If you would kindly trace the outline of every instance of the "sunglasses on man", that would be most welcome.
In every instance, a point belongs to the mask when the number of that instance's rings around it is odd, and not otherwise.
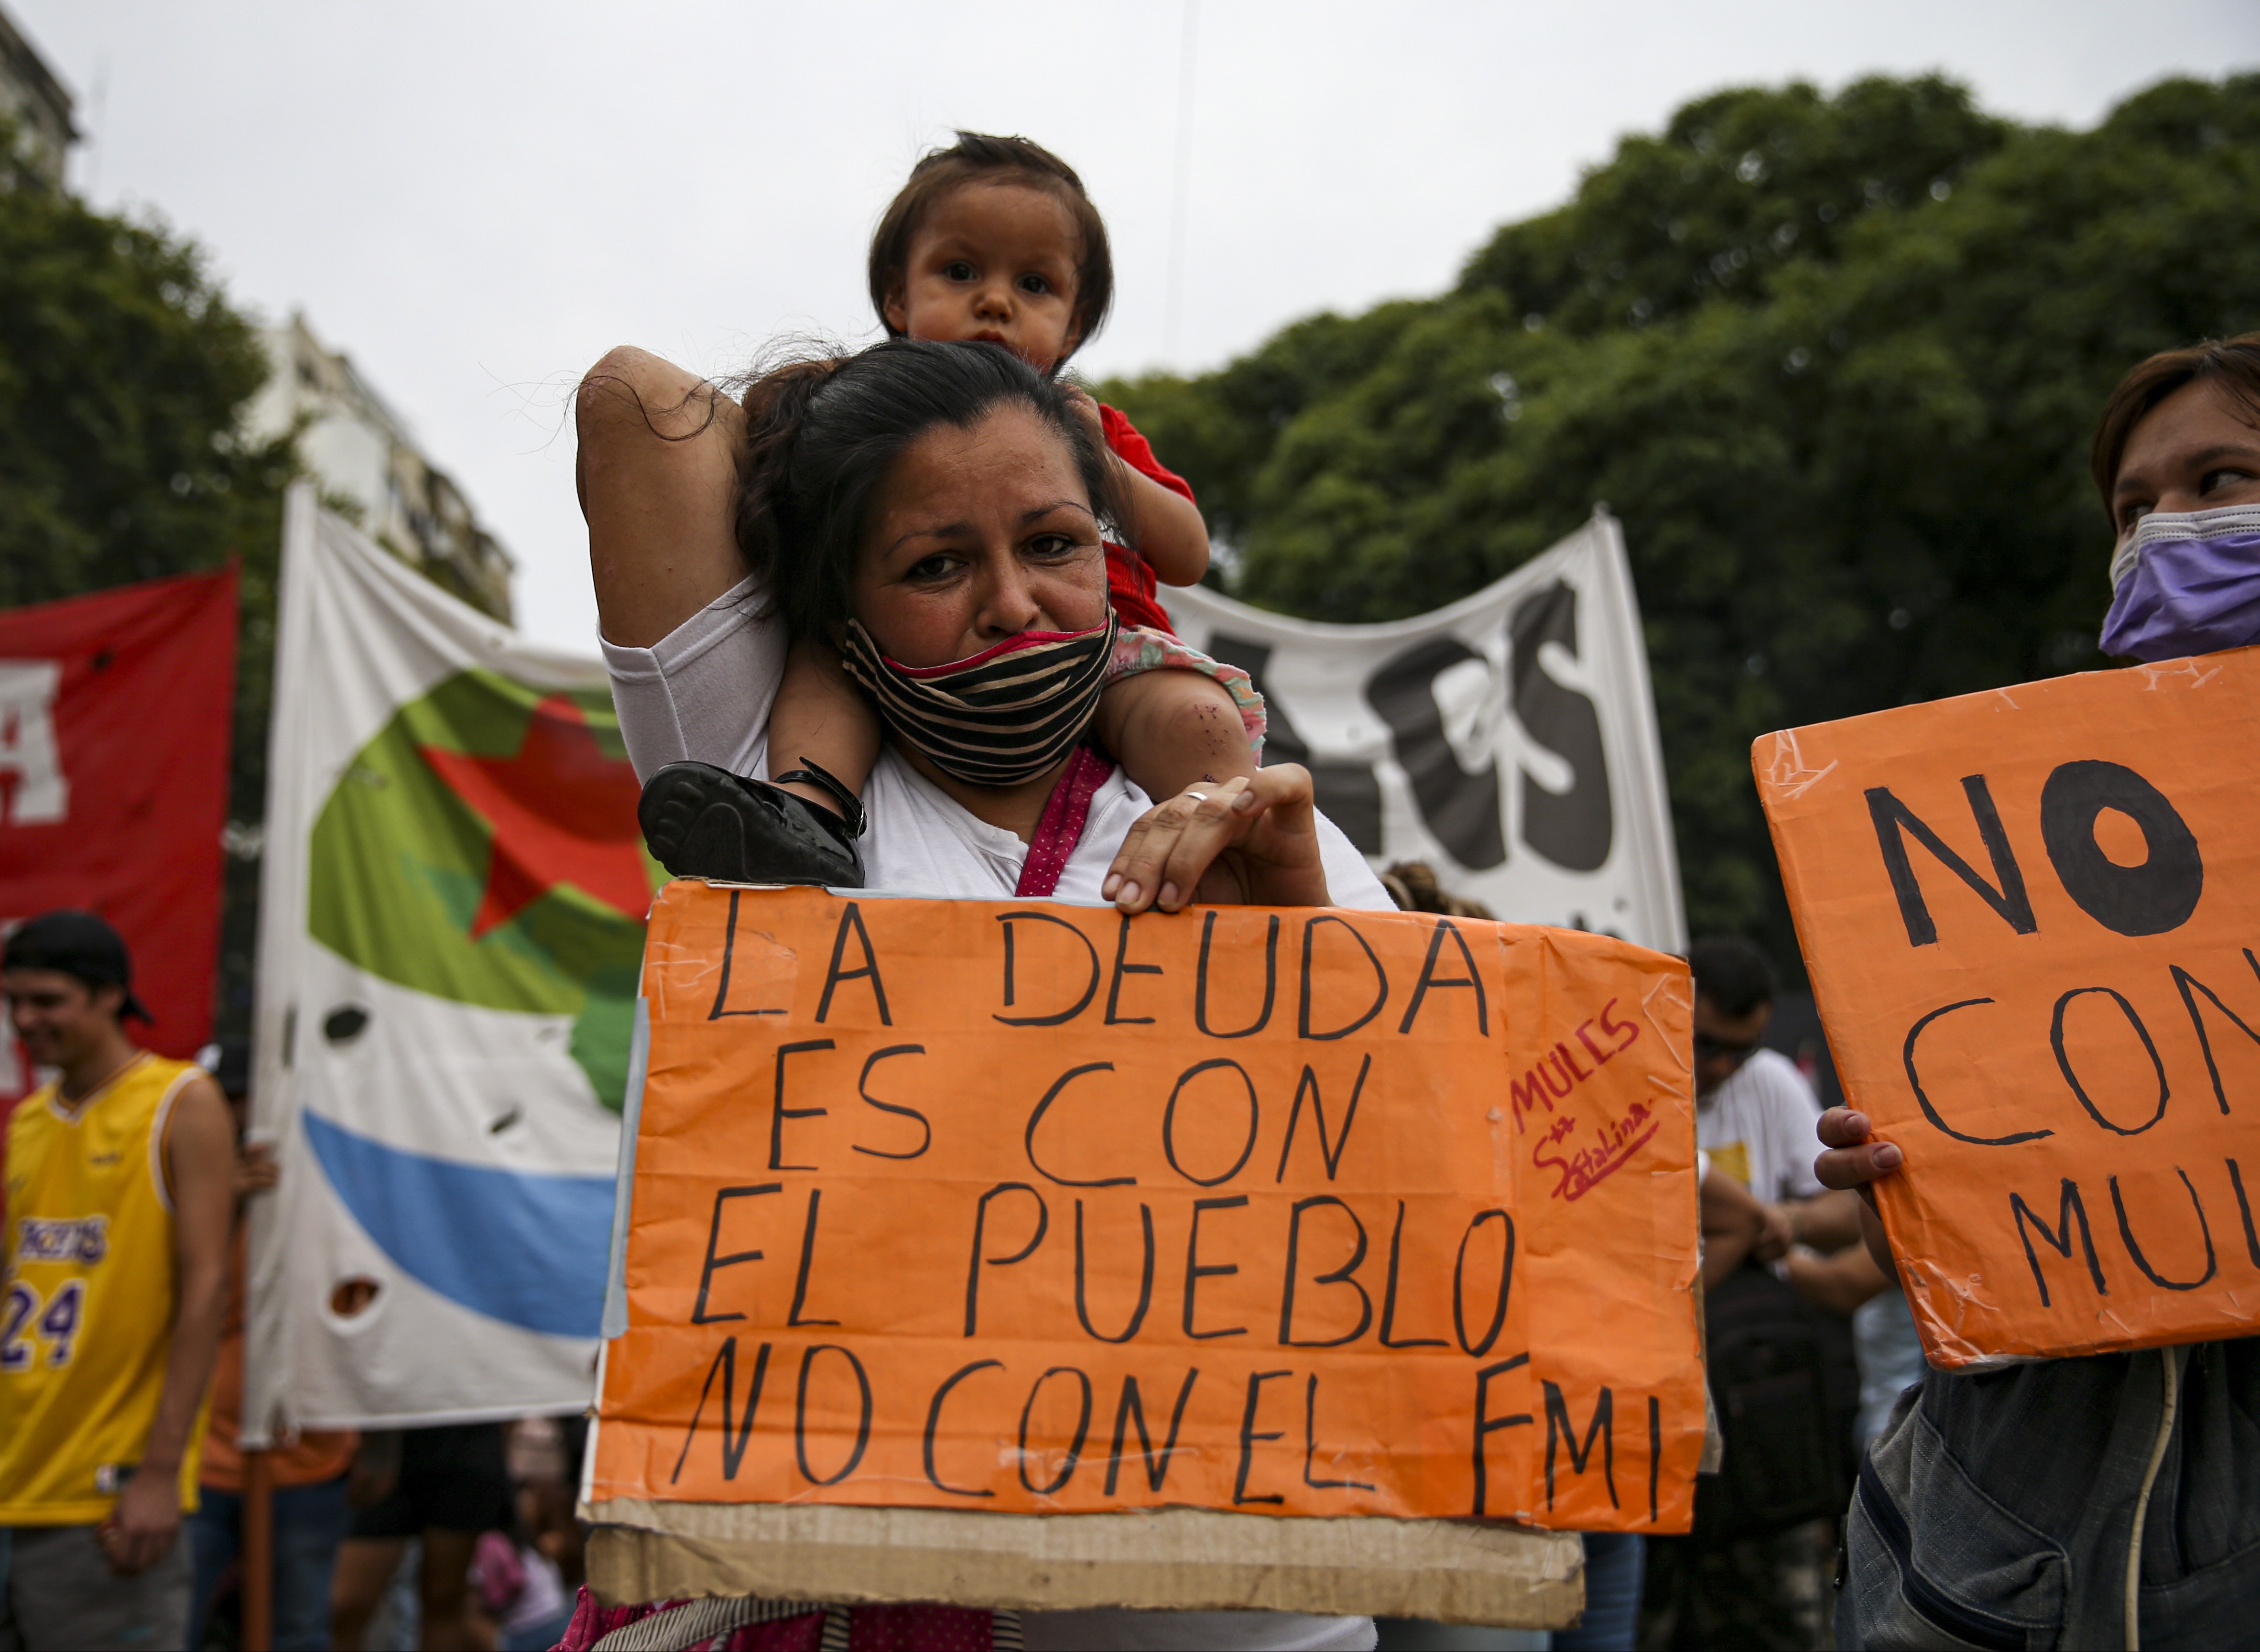
[[[1726,1040],[1699,1030],[1693,1033],[1694,1054],[1699,1060],[1730,1059],[1738,1065],[1744,1061],[1760,1046],[1761,1039],[1756,1036],[1746,1040]]]

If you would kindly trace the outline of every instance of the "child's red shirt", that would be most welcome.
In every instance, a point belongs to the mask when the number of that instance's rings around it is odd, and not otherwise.
[[[1157,598],[1157,583],[1152,568],[1134,551],[1109,540],[1105,546],[1111,606],[1123,626],[1143,626],[1174,636],[1175,633]],[[1192,503],[1197,503],[1189,483],[1158,462],[1149,443],[1120,411],[1101,403],[1099,409],[1105,441],[1110,449],[1132,468]]]

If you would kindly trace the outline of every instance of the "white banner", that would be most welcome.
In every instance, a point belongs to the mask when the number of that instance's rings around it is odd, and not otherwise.
[[[317,505],[303,483],[287,503],[263,876],[254,1125],[277,1140],[282,1183],[254,1205],[244,1434],[254,1445],[288,1427],[411,1425],[578,1410],[589,1399],[600,1321],[622,1091],[627,1074],[645,912],[657,876],[634,827],[635,782],[619,740],[601,662],[540,648],[449,596]]]
[[[1189,644],[1251,671],[1269,707],[1267,760],[1302,762],[1314,772],[1319,805],[1380,869],[1396,861],[1427,861],[1447,891],[1484,903],[1498,919],[1598,931],[1666,951],[1684,952],[1687,942],[1674,844],[1640,619],[1619,525],[1598,511],[1584,527],[1485,590],[1427,616],[1381,625],[1321,625],[1265,612],[1198,587],[1162,592],[1175,626]]]

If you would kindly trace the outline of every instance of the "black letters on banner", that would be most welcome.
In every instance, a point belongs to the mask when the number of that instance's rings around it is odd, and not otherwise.
[[[976,1334],[978,1289],[981,1268],[984,1265],[1008,1266],[1025,1261],[1041,1244],[1048,1228],[1048,1208],[1040,1193],[1027,1184],[1014,1182],[998,1184],[983,1195],[977,1204],[966,1293],[964,1334],[968,1339]],[[985,1257],[982,1255],[987,1211],[993,1199],[1012,1191],[1026,1193],[1036,1202],[1038,1219],[1033,1234],[1022,1248],[1010,1255]]]
[[[1105,1025],[1151,1025],[1155,1018],[1149,1016],[1122,1016],[1119,1014],[1119,999],[1125,976],[1130,975],[1162,975],[1162,966],[1126,962],[1131,919],[1125,913],[1119,919],[1118,941],[1104,1019]]]
[[[784,1125],[788,1119],[826,1115],[828,1110],[822,1107],[791,1109],[785,1106],[786,1057],[797,1054],[834,1050],[834,1041],[826,1039],[783,1044],[777,1048],[775,1057],[775,1094],[771,1128],[769,1165],[772,1170],[815,1171],[818,1166],[782,1163]]]
[[[1098,1188],[1135,1184],[1136,1179],[1133,1175],[1084,1180],[1059,1176],[1046,1169],[1036,1158],[1033,1144],[1037,1130],[1048,1111],[1073,1081],[1088,1074],[1115,1071],[1112,1062],[1086,1063],[1069,1069],[1050,1086],[1031,1113],[1024,1133],[1024,1145],[1030,1165],[1049,1181],[1062,1186]]]
[[[2154,1126],[2163,1118],[2170,1095],[2165,1067],[2144,1023],[2126,998],[2110,988],[2086,987],[2066,991],[2056,999],[2051,1026],[2051,1045],[2062,1075],[2085,1109],[2099,1125],[2122,1136],[2138,1135]],[[2156,1107],[2150,1117],[2139,1126],[2121,1126],[2104,1114],[2090,1096],[2072,1066],[2066,1048],[2065,1028],[2067,1012],[2075,1000],[2088,994],[2101,994],[2112,999],[2138,1035],[2153,1066],[2158,1086]]]
[[[1402,1235],[1405,1212],[1405,1201],[1399,1198],[1392,1231],[1379,1337],[1382,1347],[1392,1348],[1446,1346],[1445,1339],[1408,1338],[1399,1340],[1393,1337],[1397,1301]]]
[[[1545,1468],[1548,1508],[1554,1505],[1557,1440],[1567,1446],[1573,1473],[1584,1474],[1597,1434],[1603,1446],[1605,1482],[1613,1507],[1620,1507],[1613,1481],[1613,1394],[1611,1386],[1603,1385],[1581,1447],[1561,1389],[1550,1380],[1542,1380],[1548,1432]]]
[[[1032,1387],[1019,1423],[1018,1472],[1024,1488],[1039,1496],[1055,1495],[1065,1487],[1078,1465],[1087,1437],[1092,1412],[1093,1390],[1090,1377],[1077,1368],[1053,1367],[1045,1371]],[[1040,1487],[1029,1477],[1027,1465],[1031,1455],[1028,1444],[1029,1426],[1034,1405],[1045,1382],[1060,1374],[1073,1376],[1080,1384],[1080,1411],[1073,1439],[1057,1477]]]
[[[1542,645],[1554,642],[1573,658],[1579,657],[1577,589],[1559,580],[1522,598],[1509,618],[1510,688],[1516,719],[1530,739],[1561,759],[1572,772],[1570,790],[1559,794],[1541,784],[1527,768],[1520,774],[1522,840],[1539,855],[1568,870],[1587,872],[1599,869],[1606,862],[1613,840],[1611,793],[1597,708],[1590,697],[1548,675],[1541,661]]]
[[[1308,1376],[1306,1384],[1305,1432],[1306,1445],[1303,1475],[1305,1484],[1313,1489],[1356,1489],[1372,1491],[1377,1489],[1371,1484],[1348,1479],[1324,1479],[1314,1477],[1312,1473],[1316,1449],[1316,1431],[1315,1414],[1319,1377],[1313,1373]]]
[[[1528,1363],[1529,1355],[1527,1352],[1483,1368],[1477,1372],[1472,1436],[1473,1498],[1470,1517],[1485,1518],[1487,1512],[1487,1470],[1486,1441],[1490,1434],[1514,1427],[1531,1425],[1534,1420],[1530,1412],[1519,1412],[1491,1419],[1488,1412],[1488,1390],[1491,1382]]]
[[[771,1343],[761,1343],[749,1383],[742,1425],[733,1428],[733,1413],[737,1336],[726,1336],[708,1372],[669,1481],[670,1484],[678,1482],[717,1372],[721,1373],[723,1384],[721,1448],[725,1481],[735,1480],[748,1443],[771,1352]]]
[[[756,1197],[783,1191],[781,1182],[755,1185],[727,1187],[718,1190],[714,1200],[699,1287],[690,1323],[702,1324],[743,1319],[747,1316],[737,1312],[710,1315],[705,1312],[712,1276],[722,1269],[763,1258],[763,1251],[755,1248],[720,1256],[715,1254],[724,1205],[732,1199]]]
[[[1897,899],[1911,947],[1936,944],[1937,933],[1910,860],[1902,833],[1911,833],[1934,857],[1959,877],[2018,933],[2034,933],[2038,927],[2023,879],[1984,776],[1964,776],[1962,783],[1999,887],[1992,886],[1885,787],[1869,788],[1865,794],[1883,860]]]
[[[2220,1112],[2225,1117],[2230,1112],[2219,1067],[2203,1017],[2192,990],[2201,993],[2255,1044],[2260,1044],[2260,1033],[2228,1007],[2213,990],[2178,966],[2170,965],[2171,973],[2188,1012],[2202,1053]],[[2243,955],[2256,979],[2260,979],[2260,962],[2249,948],[2243,948]]]
[[[1418,980],[1399,1028],[1400,1034],[1410,1034],[1427,993],[1433,989],[1463,988],[1474,990],[1479,1034],[1488,1038],[1486,995],[1481,975],[1462,932],[1448,919],[1440,919],[1431,934],[1430,944]],[[1459,951],[1469,973],[1460,977],[1441,977],[1435,974],[1445,935],[1448,934]]]
[[[882,1026],[892,1026],[876,956],[861,916],[858,904],[851,901],[847,905],[840,921],[825,984],[815,1019],[819,1025],[826,1022],[835,990],[845,982],[868,978]],[[840,967],[850,927],[857,938],[864,962],[858,968],[843,971]]]
[[[1238,1264],[1200,1264],[1198,1255],[1201,1218],[1205,1212],[1244,1207],[1250,1202],[1246,1195],[1194,1200],[1189,1234],[1184,1300],[1183,1326],[1184,1335],[1198,1341],[1246,1334],[1247,1327],[1234,1327],[1209,1331],[1198,1331],[1194,1327],[1197,1284],[1201,1278],[1238,1275]]]
[[[1370,943],[1346,919],[1332,914],[1321,914],[1306,919],[1301,955],[1298,1034],[1301,1038],[1319,1041],[1338,1041],[1357,1031],[1378,1015],[1386,1004],[1390,990],[1386,973]],[[1363,952],[1375,976],[1377,990],[1373,1003],[1362,1013],[1342,1027],[1320,1033],[1312,1029],[1313,940],[1320,925],[1337,924],[1349,933]]]
[[[869,1442],[873,1410],[873,1397],[869,1377],[860,1360],[850,1349],[840,1345],[814,1344],[805,1350],[798,1376],[795,1418],[795,1446],[797,1462],[803,1477],[814,1485],[835,1485],[849,1477],[860,1463]],[[816,1356],[824,1352],[836,1352],[848,1361],[859,1388],[860,1414],[855,1445],[842,1467],[829,1477],[816,1475],[806,1455],[808,1395],[811,1371]]]
[[[1490,1351],[1503,1327],[1510,1297],[1515,1256],[1516,1230],[1512,1216],[1500,1208],[1491,1208],[1477,1213],[1463,1234],[1455,1261],[1453,1291],[1455,1334],[1464,1353],[1478,1359]],[[1466,1249],[1477,1230],[1495,1217],[1505,1227],[1500,1278],[1493,1316],[1482,1339],[1471,1344],[1467,1337],[1463,1307],[1463,1282]]]
[[[2205,1248],[2206,1268],[2201,1277],[2186,1282],[2173,1280],[2160,1274],[2149,1262],[2134,1236],[2117,1176],[2109,1176],[2108,1183],[2122,1241],[2131,1259],[2151,1283],[2163,1289],[2178,1291],[2192,1291],[2212,1281],[2217,1271],[2217,1257],[2199,1197],[2185,1171],[2177,1165],[2176,1169],[2195,1210]]]
[[[2032,1243],[2033,1232],[2069,1262],[2071,1257],[2071,1227],[2076,1219],[2085,1262],[2097,1294],[2109,1294],[2093,1241],[2084,1203],[2076,1182],[2069,1177],[2061,1179],[2059,1223],[2052,1230],[2016,1192],[2010,1193],[2011,1217],[2024,1248],[2043,1308],[2050,1305],[2049,1293]]]
[[[2098,760],[2063,763],[2051,773],[2042,788],[2040,815],[2043,842],[2063,888],[2090,917],[2116,933],[2132,937],[2167,933],[2188,920],[2203,893],[2203,860],[2194,836],[2171,802],[2141,775],[2120,764]],[[2119,866],[2105,855],[2093,836],[2097,817],[2107,809],[2132,817],[2143,833],[2149,855],[2140,866]]]
[[[1162,1135],[1166,1157],[1172,1169],[1189,1182],[1205,1188],[1230,1181],[1244,1167],[1255,1147],[1260,1126],[1260,1108],[1252,1078],[1239,1063],[1227,1058],[1211,1058],[1188,1068],[1174,1084],[1165,1110]],[[1248,1112],[1248,1128],[1242,1148],[1231,1167],[1214,1177],[1202,1177],[1185,1169],[1177,1156],[1174,1137],[1174,1126],[1180,1096],[1188,1083],[1207,1071],[1227,1069],[1237,1074],[1243,1088]]]
[[[1126,1375],[1113,1427],[1112,1450],[1104,1490],[1108,1497],[1115,1493],[1128,1429],[1134,1422],[1149,1491],[1160,1493],[1179,1436],[1181,1422],[1199,1370],[1191,1367],[1185,1376],[1171,1414],[1168,1435],[1157,1459],[1148,1429],[1136,1377]]]
[[[1238,1039],[1253,1035],[1267,1026],[1275,1005],[1277,983],[1277,951],[1280,928],[1280,918],[1275,913],[1268,916],[1265,950],[1265,986],[1260,1010],[1248,1026],[1234,1031],[1220,1031],[1208,1025],[1210,966],[1214,930],[1219,913],[1213,908],[1205,913],[1198,956],[1194,1011],[1196,1026],[1204,1034],[1221,1039]]]
[[[1926,1013],[1908,1032],[1903,1048],[1903,1061],[1910,1086],[1926,1119],[1935,1127],[1954,1139],[1975,1145],[1999,1146],[2041,1139],[2055,1134],[2049,1128],[2014,1133],[1997,1138],[1977,1137],[1954,1129],[1945,1121],[1922,1086],[1915,1059],[1917,1043],[1924,1029],[1934,1021],[1954,1012],[1995,1002],[1989,997],[1954,1002]]]
[[[1372,1323],[1373,1311],[1369,1292],[1353,1276],[1366,1256],[1369,1241],[1362,1223],[1347,1203],[1334,1195],[1316,1195],[1299,1199],[1292,1205],[1285,1258],[1279,1341],[1282,1346],[1327,1348],[1344,1346],[1362,1337]],[[1313,1284],[1345,1284],[1355,1291],[1361,1298],[1361,1316],[1355,1328],[1342,1335],[1322,1341],[1299,1341],[1292,1334],[1301,1223],[1306,1212],[1327,1205],[1338,1208],[1349,1218],[1355,1233],[1355,1248],[1348,1262],[1334,1270],[1315,1277]]]
[[[802,1311],[805,1305],[817,1235],[821,1189],[812,1186],[809,1195],[802,1248],[792,1302],[788,1317],[788,1327],[836,1327],[840,1322],[833,1319],[803,1319]]]
[[[1239,1435],[1240,1451],[1234,1498],[1234,1505],[1284,1503],[1282,1494],[1247,1495],[1247,1487],[1252,1466],[1252,1448],[1255,1443],[1283,1439],[1284,1431],[1257,1432],[1255,1428],[1262,1384],[1272,1379],[1291,1377],[1291,1370],[1252,1372],[1248,1377],[1245,1406]]]
[[[923,1437],[924,1470],[930,1483],[945,1493],[979,1499],[995,1496],[993,1490],[962,1488],[948,1484],[940,1477],[936,1460],[937,1436],[943,1405],[955,1387],[971,1376],[985,1369],[1004,1369],[1003,1362],[991,1358],[973,1362],[960,1368],[940,1385],[931,1401]]]
[[[1089,978],[1081,996],[1068,1009],[1050,1013],[1018,1017],[998,1014],[992,1018],[1006,1026],[1057,1026],[1070,1021],[1088,1007],[1096,994],[1101,973],[1098,953],[1087,935],[1076,926],[1049,913],[1039,912],[1014,912],[998,915],[997,921],[1003,926],[1005,940],[1003,1003],[1009,1009],[1016,1005],[1015,933],[1012,924],[1019,921],[1039,921],[1056,926],[1073,935],[1088,954]]]
[[[1371,1063],[1370,1053],[1363,1054],[1338,1135],[1328,1141],[1320,1085],[1313,1068],[1305,1064],[1299,1077],[1284,1140],[1275,1182],[1283,1182],[1306,1092],[1311,1098],[1312,1112],[1329,1182],[1334,1179]]]
[[[1098,1341],[1116,1344],[1128,1342],[1141,1327],[1151,1304],[1156,1252],[1151,1207],[1142,1202],[1139,1205],[1142,1234],[1142,1258],[1139,1299],[1126,1327],[1118,1336],[1098,1333],[1091,1320],[1087,1305],[1084,1200],[1077,1198],[1075,1205],[1075,1301],[1077,1318],[1085,1332]]]
[[[854,1144],[852,1150],[871,1156],[900,1160],[914,1159],[922,1156],[932,1145],[932,1126],[924,1115],[915,1109],[883,1101],[869,1094],[869,1083],[873,1069],[882,1061],[910,1054],[926,1055],[926,1046],[916,1044],[891,1046],[879,1049],[868,1057],[858,1080],[858,1091],[863,1101],[876,1109],[914,1120],[924,1132],[920,1146],[909,1152],[890,1152]]]

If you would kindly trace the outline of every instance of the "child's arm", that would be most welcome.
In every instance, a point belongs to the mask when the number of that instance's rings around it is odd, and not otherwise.
[[[1230,692],[1212,678],[1189,669],[1164,669],[1142,671],[1112,683],[1102,693],[1096,724],[1098,735],[1135,783],[1157,802],[1174,797],[1191,785],[1205,782],[1220,783],[1235,776],[1254,776],[1258,767],[1245,724]]]
[[[835,649],[805,639],[793,644],[769,722],[768,769],[774,776],[812,762],[832,774],[860,797],[879,752],[880,730],[876,713],[846,673]],[[840,812],[838,801],[820,787],[791,781],[780,788],[836,814]]]
[[[1134,468],[1107,447],[1098,403],[1078,386],[1066,387],[1093,440],[1113,468],[1131,518],[1129,526],[1139,554],[1151,566],[1160,583],[1180,587],[1198,584],[1206,571],[1210,558],[1210,542],[1204,517],[1193,503]]]

